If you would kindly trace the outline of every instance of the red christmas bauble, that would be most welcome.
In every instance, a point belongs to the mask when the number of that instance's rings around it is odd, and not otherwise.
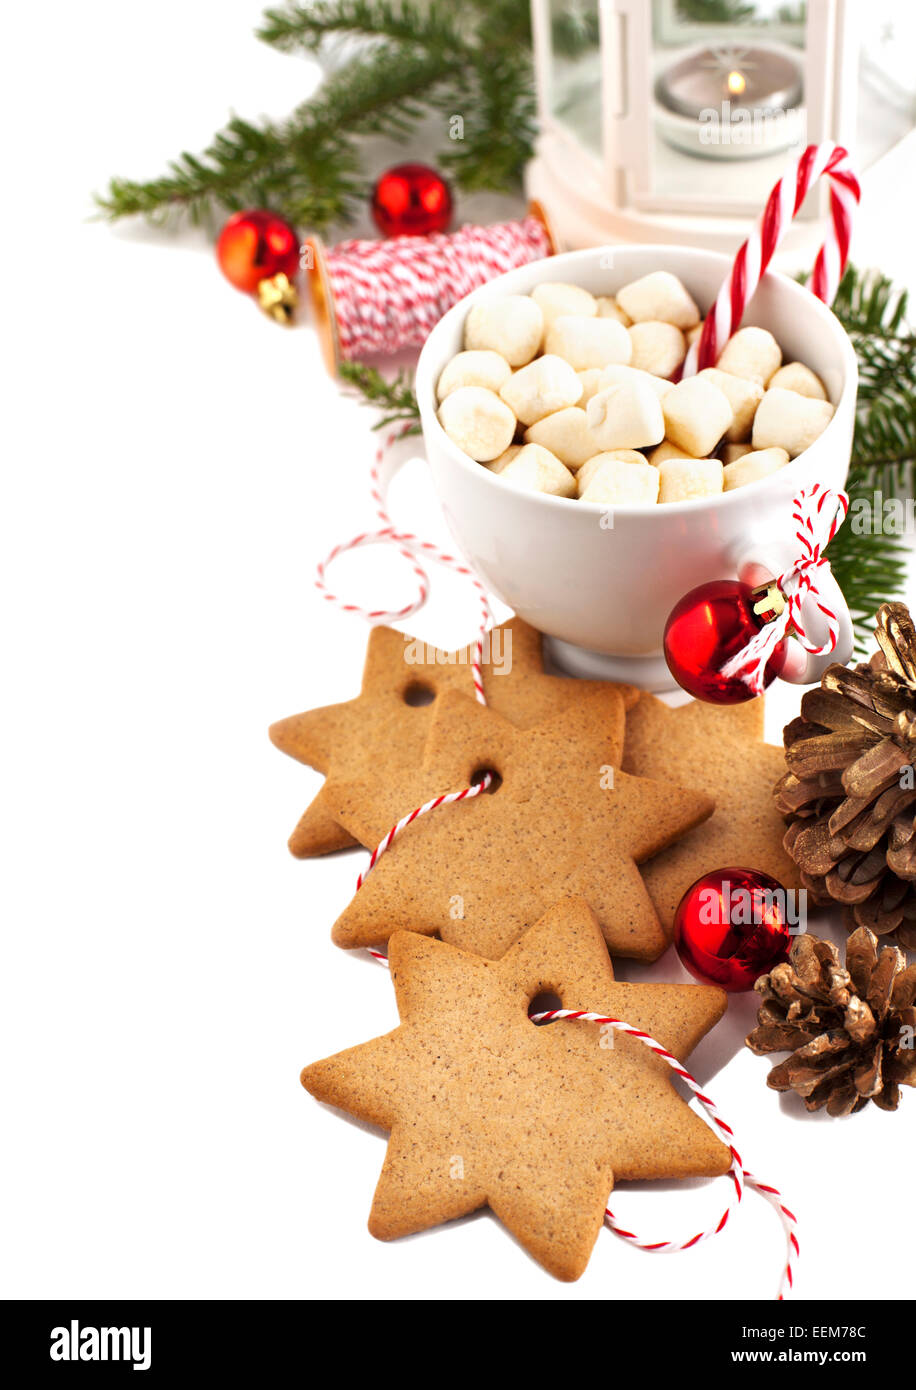
[[[719,580],[700,585],[690,591],[675,605],[667,620],[664,636],[664,652],[669,669],[679,685],[695,697],[708,702],[724,704],[740,703],[755,697],[742,678],[722,676],[721,667],[747,644],[764,623],[753,614],[752,587],[738,580]],[[787,656],[787,641],[782,639],[765,669],[764,684],[769,685],[781,672]]]
[[[674,941],[681,962],[700,982],[715,984],[731,992],[751,989],[756,979],[787,959],[792,939],[789,929],[788,891],[774,877],[752,869],[726,868],[705,874],[686,891],[675,914]]]
[[[225,224],[218,239],[216,253],[219,266],[226,278],[239,290],[253,294],[262,281],[281,273],[294,281],[299,265],[299,239],[294,229],[285,221],[269,211],[254,209],[235,213]]]
[[[430,167],[419,163],[405,163],[393,167],[384,172],[374,186],[371,204],[372,216],[378,228],[385,236],[424,235],[445,230],[451,221],[453,203],[449,186],[437,171]]]

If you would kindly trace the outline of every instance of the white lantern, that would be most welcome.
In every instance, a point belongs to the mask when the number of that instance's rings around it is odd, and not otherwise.
[[[528,171],[528,192],[544,204],[562,240],[571,247],[614,241],[683,242],[729,251],[736,248],[789,159],[807,145],[831,138],[849,148],[867,193],[869,172],[916,127],[916,5],[909,0],[531,0],[541,132],[535,157]],[[790,252],[822,238],[828,193],[823,180],[812,192],[783,244]]]

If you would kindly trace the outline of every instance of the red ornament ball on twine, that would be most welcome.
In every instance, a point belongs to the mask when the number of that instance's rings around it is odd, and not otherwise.
[[[719,704],[739,703],[754,698],[754,693],[742,678],[722,676],[721,667],[746,646],[764,624],[754,613],[751,586],[738,580],[719,580],[700,585],[688,592],[673,608],[666,624],[664,636],[664,653],[670,671],[680,686],[696,698]],[[784,638],[777,646],[765,669],[764,686],[768,685],[782,672],[788,649]]]
[[[372,215],[376,225],[384,236],[421,235],[444,231],[451,221],[453,206],[452,195],[448,184],[434,168],[418,163],[404,163],[391,168],[381,175],[373,188],[371,204]]]
[[[730,992],[750,990],[759,977],[787,959],[792,938],[789,928],[788,892],[778,880],[760,871],[740,868],[726,868],[711,872],[698,879],[685,893],[675,914],[674,935],[676,950],[686,969],[700,982],[715,984]]]
[[[267,210],[252,209],[236,213],[226,222],[217,241],[216,254],[220,269],[233,286],[243,292],[254,293],[262,281],[283,272],[291,282],[295,279],[299,265],[300,248],[298,234],[286,221]]]

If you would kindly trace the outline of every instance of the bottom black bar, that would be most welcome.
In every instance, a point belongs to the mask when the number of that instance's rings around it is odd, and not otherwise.
[[[498,1302],[500,1337],[467,1338],[466,1322],[455,1320],[443,1303],[431,1300],[425,1316],[414,1304],[387,1304],[382,1314],[368,1301],[347,1308],[341,1323],[329,1322],[322,1305],[302,1302],[178,1301],[8,1302],[2,1305],[4,1362],[22,1367],[16,1385],[67,1385],[74,1379],[126,1376],[141,1387],[154,1377],[163,1385],[183,1373],[199,1372],[209,1384],[252,1376],[254,1385],[287,1383],[275,1377],[329,1376],[346,1381],[361,1371],[360,1356],[378,1373],[395,1374],[394,1363],[406,1354],[409,1379],[429,1378],[431,1351],[450,1347],[450,1371],[505,1372],[492,1358],[497,1349],[524,1374],[518,1352],[537,1352],[539,1379],[555,1356],[541,1302],[536,1305],[537,1324],[527,1329],[529,1303]],[[740,1303],[670,1302],[643,1304],[571,1303],[564,1300],[555,1310],[566,1326],[579,1324],[572,1338],[564,1336],[563,1371],[606,1370],[617,1346],[654,1373],[691,1367],[729,1371],[739,1377],[745,1369],[798,1365],[829,1372],[847,1364],[872,1374],[899,1364],[900,1306],[871,1303]],[[407,1350],[416,1335],[413,1357]]]

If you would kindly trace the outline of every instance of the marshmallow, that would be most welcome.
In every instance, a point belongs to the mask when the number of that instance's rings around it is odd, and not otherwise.
[[[530,361],[539,349],[544,331],[543,313],[537,303],[528,296],[508,295],[482,301],[471,309],[465,322],[464,347],[471,350],[489,350],[497,352],[513,367],[519,367]]]
[[[643,466],[646,461],[644,455],[634,450],[622,449],[600,453],[589,459],[580,467],[576,474],[577,489],[581,497],[596,474],[605,464],[611,461],[621,461]]]
[[[669,377],[682,362],[686,354],[686,341],[680,329],[673,325],[660,321],[646,321],[635,324],[628,330],[632,353],[630,364],[634,367],[660,377]]]
[[[810,368],[799,362],[793,362],[780,368],[769,381],[768,386],[771,389],[775,387],[793,391],[807,397],[823,400],[827,400],[827,392],[821,380]]]
[[[719,460],[704,458],[681,458],[662,461],[657,470],[659,478],[659,503],[679,502],[716,495],[723,491],[723,465]]]
[[[595,439],[588,424],[585,410],[576,405],[555,412],[545,417],[526,430],[524,436],[525,442],[542,445],[556,455],[564,465],[574,471],[600,451],[600,446]]]
[[[601,376],[602,388],[639,380],[652,387],[660,399],[673,387],[673,383],[663,377],[655,375],[645,370],[617,364],[612,364],[601,370]]]
[[[531,293],[531,297],[541,309],[544,321],[544,331],[545,337],[556,318],[562,316],[595,317],[598,312],[598,303],[589,292],[574,284],[560,283],[544,283],[535,287]]]
[[[726,344],[716,364],[718,369],[765,386],[781,365],[782,357],[781,349],[772,334],[761,328],[752,326],[738,330]]]
[[[483,466],[493,473],[500,474],[511,460],[520,452],[522,445],[516,444],[511,444],[508,448],[501,453],[498,457],[491,461],[484,464]]]
[[[590,399],[599,391],[604,389],[608,383],[604,380],[604,374],[607,369],[597,368],[590,368],[578,371],[577,375],[583,386],[583,391],[578,403],[581,407],[585,407]]]
[[[684,458],[686,452],[681,446],[675,445],[670,439],[664,439],[659,445],[652,449],[648,456],[649,463],[655,466],[670,458]]]
[[[698,307],[678,277],[667,271],[657,271],[648,274],[629,284],[619,291],[616,297],[619,305],[635,324],[650,321],[662,321],[681,329],[689,329],[698,323],[700,317]]]
[[[769,475],[788,464],[789,457],[786,451],[780,448],[771,448],[762,450],[749,452],[739,459],[724,466],[723,474],[725,491],[732,490]]]
[[[616,458],[608,458],[594,473],[585,489],[580,495],[582,501],[610,505],[652,505],[657,501],[659,489],[659,472],[644,461],[636,463]]]
[[[549,450],[535,444],[528,444],[502,469],[500,476],[504,481],[520,489],[572,498],[576,492],[576,484],[573,476]]]
[[[692,347],[701,335],[703,328],[703,322],[701,321],[686,331],[685,336],[688,348]]]
[[[665,433],[662,403],[651,386],[637,380],[610,387],[596,395],[589,403],[586,411],[588,423],[601,450],[648,447],[661,441]]]
[[[447,435],[461,449],[476,461],[484,462],[497,458],[512,442],[516,426],[515,415],[495,393],[479,387],[461,387],[448,395],[439,408],[438,418]]]
[[[777,387],[766,391],[754,419],[752,442],[755,450],[776,446],[784,448],[792,458],[809,447],[826,428],[834,414],[833,404]]]
[[[732,410],[732,422],[726,431],[725,438],[727,442],[743,442],[750,438],[754,415],[763,395],[763,387],[756,382],[736,376],[717,368],[709,368],[697,373],[698,378],[710,381],[722,391],[728,400]]]
[[[497,392],[511,374],[511,369],[505,358],[491,350],[461,351],[450,360],[440,375],[436,393],[440,402],[454,390],[467,386],[476,386]]]
[[[669,392],[661,403],[665,425],[664,435],[695,459],[704,459],[711,454],[732,422],[732,408],[725,393],[710,381],[697,376],[683,380]]]
[[[530,425],[551,413],[577,403],[582,393],[582,385],[572,367],[560,357],[548,354],[538,358],[516,372],[502,385],[498,394],[524,425]]]
[[[552,324],[545,338],[545,351],[561,356],[576,370],[605,366],[611,363],[628,363],[632,353],[627,329],[614,319],[561,315]]]
[[[726,443],[721,450],[721,456],[723,463],[726,467],[751,452],[752,450],[750,443]]]
[[[597,301],[597,312],[599,317],[611,318],[621,323],[628,328],[632,321],[629,316],[622,309],[615,298],[608,296],[598,296]]]

